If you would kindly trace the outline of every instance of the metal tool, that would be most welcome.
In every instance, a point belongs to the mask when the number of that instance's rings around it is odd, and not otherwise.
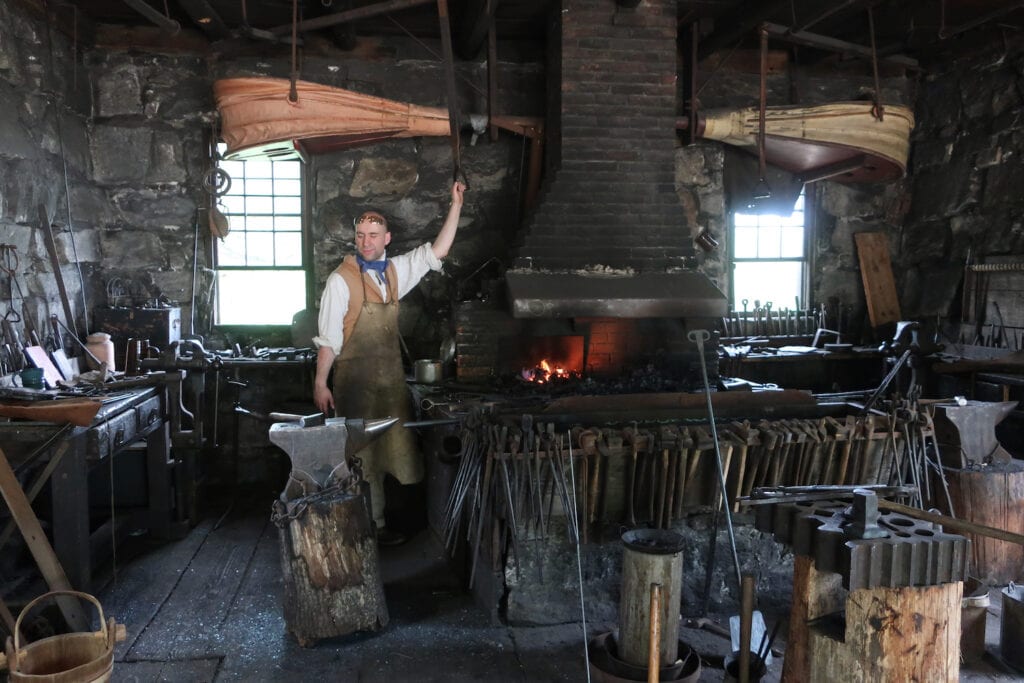
[[[721,497],[719,504],[714,507],[711,541],[711,559],[708,563],[705,585],[705,606],[710,594],[710,582],[713,569],[714,548],[716,547],[719,509],[724,508],[727,527],[736,575],[738,592],[742,584],[742,578],[730,508],[727,501],[727,493],[723,462],[715,420],[704,352],[704,342],[710,338],[708,331],[703,329],[698,329],[688,332],[688,338],[697,345],[712,438],[714,446]]]

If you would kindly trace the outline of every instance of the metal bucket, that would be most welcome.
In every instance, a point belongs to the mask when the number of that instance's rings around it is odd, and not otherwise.
[[[1000,655],[1003,660],[1017,670],[1024,671],[1024,587],[1018,586],[1011,582],[1007,588],[1002,589],[1001,594],[1002,599],[1000,633]]]
[[[961,611],[961,658],[964,663],[973,663],[979,661],[985,653],[985,629],[990,601],[987,586],[971,576],[964,583]]]
[[[15,625],[13,637],[8,637],[6,644],[7,661],[9,669],[9,680],[13,683],[103,683],[110,680],[113,666],[113,651],[117,630],[113,617],[107,624],[100,604],[92,595],[74,591],[53,591],[40,596],[28,603],[19,615]],[[19,638],[21,622],[30,609],[44,599],[61,595],[68,595],[92,602],[99,614],[100,630],[95,632],[79,632],[53,636],[21,646]]]

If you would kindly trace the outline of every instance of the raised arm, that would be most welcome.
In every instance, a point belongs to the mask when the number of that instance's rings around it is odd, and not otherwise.
[[[463,183],[457,181],[453,183],[451,194],[452,201],[448,214],[442,227],[432,244],[432,250],[437,259],[443,259],[448,253],[454,241],[463,204],[463,195],[466,189]]]

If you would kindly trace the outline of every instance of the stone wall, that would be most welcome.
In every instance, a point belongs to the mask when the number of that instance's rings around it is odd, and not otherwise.
[[[94,272],[99,260],[98,227],[82,206],[89,204],[105,205],[106,200],[92,182],[88,127],[91,110],[91,95],[88,75],[69,40],[43,23],[18,11],[15,3],[1,3],[0,8],[0,98],[5,103],[0,109],[0,243],[4,244],[4,268],[14,273],[0,277],[0,298],[13,306],[13,321],[19,314],[36,325],[42,335],[52,313],[65,319],[52,266],[45,245],[43,223],[52,222],[64,279],[75,318],[81,322],[84,309],[82,301],[83,285],[90,304],[95,295]],[[66,187],[71,189],[71,217],[69,221]],[[81,276],[75,265],[76,257],[81,266]],[[40,216],[41,209],[46,215],[45,222]]]
[[[916,111],[917,125],[913,136],[911,194],[907,216],[894,234],[895,268],[905,316],[944,316],[958,309],[958,291],[969,250],[974,261],[1004,258],[1020,261],[1024,246],[1024,194],[1020,193],[1024,177],[1024,38],[1008,33],[1003,40],[995,41],[951,63],[935,66],[922,84]],[[991,297],[1001,299],[1007,327],[1024,325],[1024,307],[1020,306],[1022,282],[1016,282],[1016,292],[993,293]]]

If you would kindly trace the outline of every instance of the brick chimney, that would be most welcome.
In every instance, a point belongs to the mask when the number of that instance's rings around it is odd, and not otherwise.
[[[691,232],[675,189],[675,121],[677,117],[676,0],[643,0],[634,8],[621,7],[615,0],[561,0],[549,40],[548,167],[538,206],[529,219],[512,269],[507,277],[515,317],[545,317],[591,315],[635,317],[725,314],[726,302],[721,292],[703,275],[687,269],[692,255]]]

